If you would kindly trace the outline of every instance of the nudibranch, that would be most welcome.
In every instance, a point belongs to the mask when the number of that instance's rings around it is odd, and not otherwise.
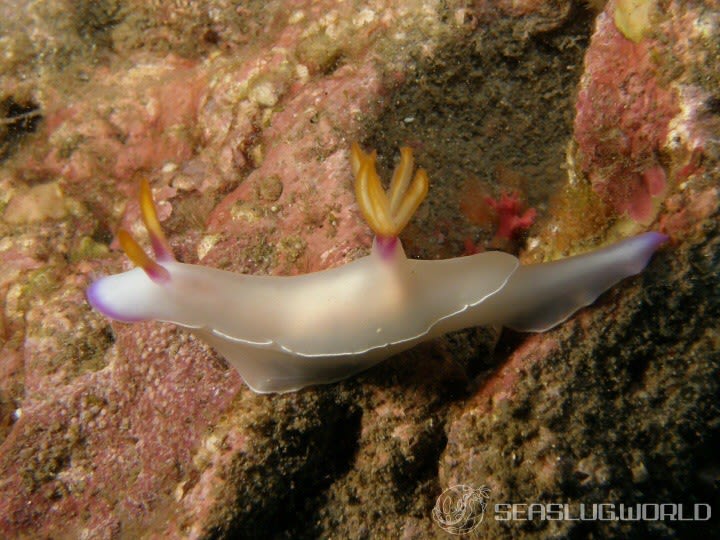
[[[541,332],[557,325],[619,281],[640,272],[667,237],[651,231],[592,252],[549,263],[522,266],[515,256],[501,252],[488,252],[446,260],[408,260],[398,237],[428,192],[428,177],[422,168],[414,172],[412,149],[403,148],[388,190],[384,190],[376,169],[376,153],[367,154],[355,143],[350,150],[358,208],[376,235],[369,255],[339,267],[305,275],[282,277],[243,275],[177,261],[160,227],[148,181],[142,181],[139,203],[156,259],[150,258],[128,232],[117,233],[121,247],[138,268],[95,281],[86,292],[91,306],[113,320],[128,322],[150,320],[170,322],[189,330],[213,347],[235,367],[251,389],[260,393],[293,391],[311,385],[329,383],[344,379],[420,342],[448,332],[479,325],[502,325],[523,331]]]

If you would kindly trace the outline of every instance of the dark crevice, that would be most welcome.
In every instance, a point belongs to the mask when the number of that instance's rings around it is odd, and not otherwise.
[[[17,147],[25,135],[35,132],[42,118],[38,105],[31,101],[23,102],[17,101],[11,97],[9,97],[0,102],[0,162],[8,158]]]
[[[241,538],[248,539],[259,538],[292,539],[316,538],[320,531],[314,530],[316,520],[312,518],[324,500],[324,493],[334,480],[347,473],[350,469],[358,449],[362,414],[360,410],[349,410],[340,408],[309,432],[289,432],[280,425],[274,426],[272,438],[281,447],[270,454],[269,459],[277,463],[264,463],[256,470],[242,474],[246,478],[252,478],[256,474],[261,477],[268,470],[286,470],[291,473],[282,479],[284,486],[267,489],[277,489],[277,496],[266,500],[238,500],[238,507],[244,509],[237,519],[226,525],[209,531],[208,538]],[[256,507],[248,512],[247,507]],[[270,499],[273,504],[266,504]]]
[[[476,223],[465,215],[459,203],[478,190],[494,197],[503,191],[518,189],[525,200],[542,215],[551,197],[565,181],[564,166],[567,142],[572,136],[573,104],[594,15],[580,6],[575,6],[567,17],[549,31],[548,25],[522,19],[502,19],[446,45],[432,60],[419,62],[418,68],[392,96],[386,109],[362,144],[367,148],[378,150],[378,167],[387,174],[392,170],[398,146],[408,145],[414,148],[418,165],[426,169],[430,178],[430,192],[421,210],[406,231],[403,238],[408,255],[423,258],[446,258],[463,253],[467,238],[488,243],[494,232],[489,224]],[[513,38],[521,28],[522,40]]]

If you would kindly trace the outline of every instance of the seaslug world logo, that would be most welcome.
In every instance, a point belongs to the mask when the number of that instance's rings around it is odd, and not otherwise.
[[[491,490],[486,486],[476,488],[460,484],[448,488],[439,496],[432,511],[432,517],[439,527],[451,534],[460,535],[469,533],[473,530],[482,522]]]

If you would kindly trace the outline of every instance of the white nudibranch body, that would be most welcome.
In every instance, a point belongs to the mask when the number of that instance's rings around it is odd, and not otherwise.
[[[188,329],[221,353],[255,392],[289,392],[311,385],[329,383],[344,379],[420,342],[448,332],[479,325],[500,324],[524,331],[543,331],[567,319],[574,311],[593,302],[602,292],[624,278],[640,272],[666,236],[651,231],[590,253],[546,264],[520,266],[516,257],[502,252],[489,252],[449,260],[425,261],[406,259],[397,235],[427,192],[427,179],[420,170],[411,183],[412,157],[405,148],[387,199],[380,198],[373,157],[353,146],[353,168],[361,188],[371,192],[361,209],[373,228],[383,234],[376,239],[371,254],[341,267],[299,276],[281,277],[243,275],[175,261],[159,227],[147,182],[141,188],[141,205],[158,261],[151,260],[126,232],[118,235],[125,251],[140,268],[97,280],[87,291],[91,305],[112,319],[127,322],[143,320],[167,321]],[[395,202],[393,188],[400,190]]]

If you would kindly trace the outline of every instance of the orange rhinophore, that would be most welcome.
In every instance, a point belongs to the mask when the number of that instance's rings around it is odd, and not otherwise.
[[[118,231],[118,240],[123,250],[128,257],[135,265],[144,270],[147,275],[156,283],[162,283],[167,282],[170,278],[168,271],[162,266],[145,253],[143,249],[131,235],[129,232],[122,229]]]
[[[146,178],[142,178],[140,188],[140,205],[143,221],[147,229],[156,258],[161,261],[174,260],[174,256],[171,248],[163,232],[159,221],[154,203],[150,186]]]
[[[155,207],[150,186],[146,178],[142,178],[140,185],[140,205],[142,218],[147,230],[151,243],[153,251],[158,261],[166,262],[175,260],[170,246],[162,230]],[[118,234],[118,240],[123,250],[131,261],[140,268],[156,283],[166,283],[170,278],[169,271],[148,255],[128,231],[120,230]]]
[[[396,238],[405,227],[427,194],[429,184],[427,175],[424,169],[418,169],[413,178],[413,161],[412,150],[407,147],[401,148],[401,159],[394,172],[389,189],[387,193],[383,188],[375,166],[376,152],[366,154],[357,143],[353,143],[351,150],[351,167],[356,178],[355,189],[357,201],[364,218],[378,237]]]

